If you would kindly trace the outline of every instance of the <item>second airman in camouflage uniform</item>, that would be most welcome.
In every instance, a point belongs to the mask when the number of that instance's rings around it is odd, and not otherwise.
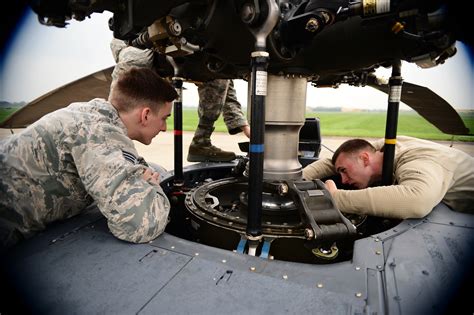
[[[225,123],[230,134],[236,134],[242,131],[249,137],[249,128],[248,123],[242,111],[241,106],[237,99],[234,85],[232,80],[217,79],[198,85],[199,101],[198,113],[199,117],[199,123],[190,146],[187,159],[191,162],[210,161],[229,161],[235,159],[235,154],[232,152],[224,151],[216,147],[211,144],[211,136],[214,130],[214,124],[222,112]]]
[[[87,102],[73,103],[67,107],[48,114],[21,132],[0,141],[0,249],[11,246],[45,228],[49,223],[77,215],[94,201],[107,220],[110,231],[119,239],[138,243],[151,241],[163,232],[167,223],[170,204],[158,182],[156,173],[152,172],[138,155],[132,139],[147,144],[161,131],[166,130],[166,119],[170,114],[172,102],[177,96],[173,87],[150,70],[136,68],[122,74],[114,84],[108,100],[96,99]]]
[[[190,146],[187,159],[191,162],[210,161],[229,161],[235,159],[235,152],[224,151],[216,147],[211,144],[211,136],[214,130],[214,124],[222,112],[229,134],[236,134],[243,131],[249,138],[250,132],[250,128],[236,96],[233,81],[224,79],[217,79],[210,81],[198,84],[199,102],[198,112],[199,118],[199,123]],[[154,52],[150,49],[146,49],[142,50],[131,46],[127,46],[125,42],[117,39],[113,39],[110,46],[116,63],[112,76],[114,78],[120,73],[134,66],[152,68],[153,64]]]

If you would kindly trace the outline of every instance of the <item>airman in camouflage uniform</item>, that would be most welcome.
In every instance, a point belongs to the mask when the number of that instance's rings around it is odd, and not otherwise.
[[[172,102],[178,95],[173,87],[150,70],[136,68],[122,74],[113,86],[108,100],[94,99],[88,102],[73,103],[67,107],[48,114],[21,132],[1,141],[0,148],[0,247],[8,247],[42,230],[50,223],[77,215],[94,201],[107,220],[110,231],[119,239],[138,243],[151,241],[163,232],[167,223],[170,204],[158,182],[156,173],[152,172],[138,155],[132,139],[147,144],[161,131],[166,130],[166,119],[170,114]]]
[[[191,162],[212,161],[229,161],[235,159],[235,152],[224,151],[216,147],[211,144],[211,136],[214,130],[214,124],[222,112],[229,134],[236,134],[242,131],[249,137],[250,133],[250,128],[236,96],[233,80],[217,79],[211,81],[198,84],[199,102],[198,112],[199,118],[199,123],[190,146],[187,159]],[[143,50],[126,45],[123,41],[114,38],[111,43],[111,50],[117,64],[112,75],[113,79],[119,73],[127,69],[132,66],[136,66],[152,68],[154,55],[153,51],[149,49]]]
[[[236,134],[242,131],[248,136],[250,131],[247,121],[242,111],[241,106],[237,99],[233,81],[230,80],[217,79],[198,85],[199,101],[198,113],[199,117],[199,123],[190,146],[187,159],[191,162],[210,161],[229,161],[235,159],[235,154],[232,152],[224,151],[216,147],[211,144],[211,135],[214,130],[214,124],[222,112],[229,134]]]

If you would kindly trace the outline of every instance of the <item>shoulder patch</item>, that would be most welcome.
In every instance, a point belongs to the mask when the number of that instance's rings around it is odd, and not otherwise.
[[[122,150],[123,157],[128,161],[132,163],[133,164],[141,164],[145,166],[149,166],[148,165],[145,160],[141,157],[136,157],[134,154],[124,150]]]
[[[132,163],[133,164],[138,164],[139,162],[138,158],[133,154],[127,151],[123,150],[122,151],[123,157],[128,161]]]

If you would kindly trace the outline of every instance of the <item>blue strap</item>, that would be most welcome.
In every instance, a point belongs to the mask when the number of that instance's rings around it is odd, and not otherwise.
[[[259,257],[262,258],[268,259],[270,247],[270,242],[266,241],[264,241],[262,248],[261,253]]]
[[[264,145],[262,144],[251,144],[249,150],[249,152],[258,153],[263,153],[264,151]]]
[[[245,247],[247,242],[247,239],[243,238],[241,238],[241,240],[239,242],[238,246],[236,250],[237,252],[243,254],[244,252]]]

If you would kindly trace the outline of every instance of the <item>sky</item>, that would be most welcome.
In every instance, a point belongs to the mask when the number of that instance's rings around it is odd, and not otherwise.
[[[97,71],[113,66],[114,62],[109,45],[113,34],[108,27],[108,20],[112,15],[109,11],[101,14],[95,13],[81,23],[72,19],[66,29],[41,25],[34,13],[30,11],[18,26],[16,34],[0,57],[0,101],[18,102],[23,101],[29,102],[56,88]],[[443,64],[429,69],[418,68],[415,64],[402,62],[402,76],[404,81],[426,86],[444,98],[457,109],[474,109],[474,62],[470,57],[465,46],[457,42],[458,53]],[[368,87],[352,87],[344,85],[336,89],[307,87],[307,107],[341,107],[371,109],[385,109],[387,105],[387,95]],[[194,84],[186,83],[183,95],[183,106],[196,106],[198,102],[197,90]],[[247,82],[242,80],[234,80],[239,101],[246,107],[247,103]],[[378,69],[377,74],[389,78],[391,69]],[[402,104],[401,109],[409,109]]]

